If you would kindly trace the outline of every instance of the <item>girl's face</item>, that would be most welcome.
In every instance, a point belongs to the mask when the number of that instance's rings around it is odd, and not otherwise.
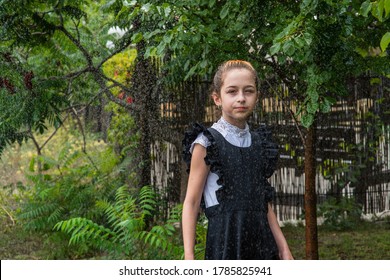
[[[214,93],[213,96],[214,101],[217,106],[222,106],[222,117],[231,124],[244,129],[247,118],[251,115],[255,107],[258,97],[256,86],[255,78],[249,70],[242,68],[238,69],[232,69],[226,72],[223,77],[223,81],[220,94]]]

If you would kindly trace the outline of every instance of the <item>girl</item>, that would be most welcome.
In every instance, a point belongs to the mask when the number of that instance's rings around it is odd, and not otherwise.
[[[189,175],[187,191],[183,207],[183,234],[185,259],[194,259],[195,231],[200,205],[204,208],[208,223],[205,259],[293,259],[285,238],[279,226],[271,205],[274,190],[267,180],[273,173],[278,156],[277,147],[270,139],[270,132],[264,127],[250,133],[246,119],[251,115],[259,98],[257,73],[249,62],[237,60],[232,60],[224,63],[219,67],[214,77],[212,97],[215,103],[222,113],[222,117],[208,129],[198,124],[194,125],[192,131],[187,132],[183,141],[184,149],[184,159],[189,166]]]

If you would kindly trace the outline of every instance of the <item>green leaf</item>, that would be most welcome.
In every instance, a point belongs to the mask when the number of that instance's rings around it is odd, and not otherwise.
[[[374,84],[379,85],[381,83],[381,79],[379,78],[371,78],[370,81],[370,85],[376,85]]]
[[[281,43],[279,42],[271,46],[270,50],[270,54],[273,55],[279,52],[279,51],[281,47]]]
[[[286,42],[285,43],[283,46],[283,52],[289,56],[292,56],[294,54],[295,50],[293,41],[290,40]]]
[[[146,3],[148,4],[144,4],[141,8],[141,12],[142,11],[146,13],[148,13],[151,9],[153,6],[151,3]]]
[[[363,3],[362,4],[360,8],[360,14],[361,14],[365,17],[367,17],[369,12],[370,12],[372,8],[372,4],[370,0],[368,0]]]
[[[314,120],[314,114],[307,113],[302,116],[301,121],[302,125],[306,128],[309,128],[312,124]]]
[[[363,57],[366,57],[368,55],[368,51],[365,49],[357,47],[355,50],[357,53]]]
[[[199,64],[199,61],[196,65],[191,68],[185,77],[184,81],[185,80],[186,80],[193,75],[194,75],[194,74],[198,68]]]
[[[312,0],[303,0],[301,4],[300,8],[303,9],[310,5],[310,2],[311,4]]]
[[[303,37],[302,39],[302,36],[298,36],[294,38],[294,40],[297,46],[301,48],[305,45],[305,41]]]
[[[223,19],[228,15],[229,11],[229,5],[227,4],[225,4],[220,13],[220,18]]]
[[[157,50],[156,54],[159,56],[161,56],[164,52],[166,47],[166,43],[163,41],[162,40],[158,46],[157,45]]]
[[[336,103],[338,101],[334,98],[329,96],[324,96],[324,98],[323,102],[320,103],[320,111],[323,113],[327,113],[331,110],[332,104]]]
[[[380,46],[383,52],[386,50],[390,42],[390,32],[387,32],[382,38],[380,44]],[[390,3],[390,0],[389,1]]]
[[[312,43],[313,38],[311,34],[307,32],[303,34],[303,38],[308,46],[309,45]]]
[[[127,7],[132,7],[136,5],[137,3],[137,1],[135,0],[133,0],[129,2],[125,1],[123,1],[123,5]]]
[[[319,107],[319,104],[316,102],[309,102],[307,105],[307,112],[311,114],[315,114],[317,111]]]
[[[171,40],[172,41],[174,33],[173,35],[173,32],[168,32],[164,35],[163,39],[166,44],[170,44]]]
[[[215,7],[214,6],[216,2],[216,0],[210,0],[208,6],[209,4],[209,8]]]
[[[156,30],[151,31],[153,32],[148,32],[144,33],[144,37],[145,39],[149,39],[158,34],[164,32],[160,29],[156,29]]]
[[[171,7],[168,3],[164,3],[162,6],[164,10],[164,14],[166,18],[167,17],[171,14],[172,10]]]
[[[131,39],[133,43],[137,44],[138,43],[143,39],[143,34],[140,32],[136,33],[132,36],[132,38]]]
[[[35,157],[31,157],[33,158],[30,160],[29,166],[29,170],[30,172],[34,172],[35,170]]]
[[[385,14],[386,18],[390,13],[390,0],[384,0],[384,4]]]
[[[383,20],[384,5],[383,1],[379,1],[381,2],[374,2],[372,8],[372,15],[377,18],[381,23]]]

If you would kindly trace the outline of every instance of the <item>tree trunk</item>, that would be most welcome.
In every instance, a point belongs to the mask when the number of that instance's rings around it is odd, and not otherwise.
[[[306,226],[305,230],[306,238],[306,259],[315,260],[319,258],[318,253],[318,245],[317,222],[317,213],[316,206],[317,202],[316,195],[316,186],[315,182],[316,174],[316,159],[315,154],[316,132],[316,126],[315,121],[308,130],[307,135],[305,141],[305,194],[304,198],[305,204],[305,214]]]
[[[156,138],[155,131],[152,125],[157,118],[159,113],[157,96],[154,95],[155,87],[157,84],[157,74],[155,69],[149,60],[143,58],[146,46],[144,41],[137,44],[137,58],[134,70],[134,73],[131,79],[132,87],[134,91],[133,102],[137,103],[140,109],[136,114],[134,114],[137,125],[139,129],[140,137],[138,160],[139,164],[139,186],[151,185],[151,170],[152,166],[151,155],[151,145]]]

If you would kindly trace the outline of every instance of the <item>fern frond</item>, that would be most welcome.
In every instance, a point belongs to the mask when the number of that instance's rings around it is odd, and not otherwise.
[[[19,216],[22,219],[29,220],[37,218],[41,216],[44,216],[51,213],[57,209],[58,207],[59,206],[55,203],[46,203],[48,204],[41,205],[31,204],[28,210],[21,213]]]
[[[39,155],[36,160],[42,163],[43,166],[45,166],[45,170],[51,169],[52,167],[57,165],[58,164],[56,160],[55,159],[48,156],[47,156]]]
[[[180,223],[182,219],[183,204],[178,204],[170,210],[167,222],[168,224],[172,224],[172,225],[176,224],[180,224]]]
[[[142,214],[146,216],[152,216],[154,211],[155,211],[157,202],[156,199],[156,194],[152,187],[150,186],[145,186],[141,188],[139,195],[138,201],[139,205],[142,210]]]
[[[149,231],[144,231],[140,232],[137,234],[137,238],[143,241],[144,243],[149,245],[155,248],[164,250],[168,253],[172,250],[174,246],[170,239],[171,236],[173,236],[176,230],[175,229],[172,225],[156,225]]]
[[[125,184],[124,186],[122,186],[117,189],[115,197],[116,203],[123,203],[127,200],[131,198],[129,193],[128,188]]]
[[[83,155],[79,150],[77,150],[70,154],[66,154],[62,161],[60,163],[60,168],[65,170],[71,167],[73,163]]]
[[[145,225],[143,219],[139,218],[131,218],[129,219],[128,219],[121,221],[115,225],[114,230],[123,232],[125,234],[130,235],[140,231],[144,229]]]
[[[109,241],[116,237],[116,233],[113,231],[90,220],[85,218],[78,217],[67,220],[59,222],[54,226],[54,230],[61,231],[72,235],[69,241],[69,245],[88,241],[88,240],[94,243],[100,243]]]
[[[49,216],[47,219],[49,223],[54,223],[58,221],[61,217],[61,216],[63,213],[64,208],[63,207],[59,207],[53,211]]]
[[[65,162],[67,157],[68,157],[70,149],[70,143],[68,142],[66,142],[64,146],[59,152],[57,158],[57,162],[61,164],[61,163]]]

